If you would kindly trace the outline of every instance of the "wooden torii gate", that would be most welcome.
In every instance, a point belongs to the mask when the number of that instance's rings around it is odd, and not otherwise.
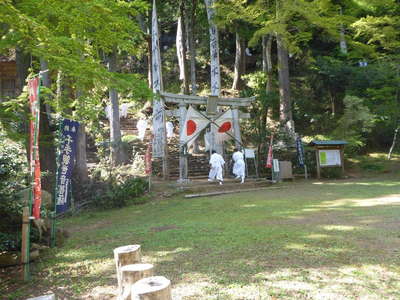
[[[183,152],[184,143],[182,139],[182,133],[186,116],[187,105],[206,105],[206,111],[204,115],[212,121],[214,121],[218,116],[218,106],[229,106],[232,111],[233,130],[235,141],[235,146],[239,148],[241,145],[241,136],[239,119],[249,118],[249,114],[243,114],[239,112],[239,107],[249,107],[256,97],[240,98],[224,98],[216,96],[211,96],[205,97],[199,96],[175,94],[164,92],[160,92],[160,96],[164,99],[165,103],[171,103],[178,104],[179,109],[176,115],[179,116],[180,149],[179,162],[179,182],[187,182],[187,163]],[[215,136],[211,135],[211,149],[215,149]]]

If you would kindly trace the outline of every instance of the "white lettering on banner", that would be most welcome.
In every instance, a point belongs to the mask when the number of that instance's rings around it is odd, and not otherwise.
[[[71,159],[71,155],[72,149],[71,145],[72,141],[72,137],[70,135],[66,135],[65,138],[65,144],[62,156],[61,163],[61,174],[57,197],[57,202],[56,200],[57,205],[63,205],[65,204],[67,200],[67,196],[68,196],[66,192],[67,191],[68,181],[66,177],[66,174],[68,170],[68,165]],[[63,131],[69,131],[69,126],[65,126]]]
[[[220,74],[219,55],[218,32],[217,28],[213,21],[214,14],[214,10],[212,7],[215,1],[211,0],[205,0],[207,10],[207,14],[209,23],[210,45],[210,58],[211,62],[210,66],[211,76],[211,95],[218,96],[220,92]]]
[[[154,98],[153,101],[153,157],[164,157],[165,138],[164,105],[162,99]],[[162,89],[162,80],[161,63],[159,43],[158,23],[157,18],[156,5],[155,0],[153,2],[152,25],[152,80],[153,92],[156,93],[160,92]]]

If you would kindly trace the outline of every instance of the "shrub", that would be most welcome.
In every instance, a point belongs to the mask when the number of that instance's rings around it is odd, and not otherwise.
[[[130,204],[140,204],[146,202],[141,196],[146,192],[147,188],[147,183],[144,179],[140,178],[128,178],[122,183],[116,183],[114,182],[103,185],[102,190],[99,194],[99,189],[96,189],[97,193],[90,199],[91,204],[96,207],[100,209],[119,208],[126,206]]]
[[[343,101],[345,106],[345,110],[343,115],[340,119],[338,123],[338,127],[334,130],[332,134],[334,138],[344,139],[349,143],[346,147],[346,153],[353,153],[358,151],[365,146],[366,136],[371,130],[375,120],[375,116],[371,113],[367,106],[364,106],[363,99],[353,96],[346,96]]]

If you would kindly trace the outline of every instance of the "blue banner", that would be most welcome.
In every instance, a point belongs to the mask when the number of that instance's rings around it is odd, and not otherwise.
[[[305,162],[305,158],[303,145],[300,137],[298,136],[296,140],[296,144],[297,154],[298,162],[301,167],[304,167]]]
[[[58,162],[57,183],[56,194],[56,212],[59,213],[65,212],[69,206],[69,199],[71,183],[71,178],[73,167],[74,167],[76,151],[77,135],[79,124],[78,122],[67,119],[63,119],[61,126],[61,139],[59,155]]]

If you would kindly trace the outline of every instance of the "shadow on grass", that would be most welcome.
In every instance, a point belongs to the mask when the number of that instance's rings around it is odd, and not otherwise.
[[[192,293],[178,287],[181,295],[192,295],[190,299],[207,299],[203,294],[219,295],[224,299],[255,299],[246,294],[244,286],[259,288],[258,295],[273,295],[284,298],[296,297],[302,293],[314,293],[316,289],[335,287],[348,289],[342,293],[359,293],[353,289],[361,287],[363,291],[391,297],[397,293],[398,286],[387,282],[400,281],[399,262],[400,235],[398,231],[400,204],[399,191],[400,183],[393,181],[376,182],[370,181],[337,181],[333,182],[293,184],[282,189],[191,200],[175,199],[154,205],[150,204],[95,215],[85,222],[83,217],[66,221],[65,226],[74,226],[75,232],[64,248],[48,251],[44,262],[36,267],[36,275],[45,274],[49,285],[58,286],[68,284],[71,295],[78,295],[97,285],[115,283],[112,249],[125,244],[141,244],[145,262],[155,263],[156,273],[168,277],[175,286],[190,286]],[[237,293],[245,293],[243,297],[230,295],[232,289]],[[349,280],[344,287],[340,285],[342,280]],[[81,226],[83,231],[76,231]]]

